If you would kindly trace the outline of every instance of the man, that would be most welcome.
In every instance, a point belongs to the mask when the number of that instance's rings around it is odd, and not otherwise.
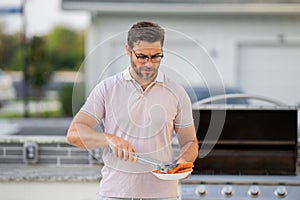
[[[151,168],[136,162],[135,154],[163,161],[172,161],[174,158],[171,145],[173,132],[176,132],[180,148],[180,155],[176,163],[192,162],[196,159],[198,152],[198,145],[193,122],[191,104],[189,98],[183,88],[168,78],[158,69],[163,56],[164,30],[157,24],[150,22],[139,22],[131,27],[128,33],[126,51],[131,61],[130,66],[122,72],[106,79],[99,83],[92,91],[84,105],[74,118],[69,128],[67,138],[69,143],[76,146],[89,149],[98,148],[104,148],[103,155],[104,166],[101,171],[102,175],[99,192],[99,199],[178,199],[177,180],[160,180],[151,173]],[[104,132],[97,132],[95,128],[101,120],[104,125]]]

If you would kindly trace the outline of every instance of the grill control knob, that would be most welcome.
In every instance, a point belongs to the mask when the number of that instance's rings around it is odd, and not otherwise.
[[[254,197],[258,197],[260,194],[260,190],[258,186],[251,186],[248,191],[249,196]]]
[[[207,190],[205,185],[201,185],[197,187],[195,191],[196,194],[202,197],[206,195],[208,191]]]
[[[222,191],[221,192],[224,196],[229,197],[231,197],[233,195],[234,191],[232,187],[233,186],[228,186],[230,185],[223,187]]]
[[[274,193],[277,197],[282,198],[286,197],[288,193],[288,192],[286,188],[287,187],[282,186],[278,186],[275,191]]]

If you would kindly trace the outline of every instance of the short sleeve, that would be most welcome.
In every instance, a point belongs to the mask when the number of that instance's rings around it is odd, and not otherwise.
[[[104,96],[105,89],[104,91],[103,83],[99,83],[91,92],[88,97],[86,101],[82,107],[80,111],[85,112],[93,117],[97,120],[99,121],[103,119],[105,115],[105,100]]]
[[[193,119],[191,102],[188,95],[187,94],[184,90],[183,88],[180,92],[178,105],[177,109],[177,113],[174,124],[175,126],[175,128],[182,128],[187,127],[193,125]]]

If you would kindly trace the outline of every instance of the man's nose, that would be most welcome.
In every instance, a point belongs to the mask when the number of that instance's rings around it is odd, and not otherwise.
[[[148,57],[145,63],[149,63],[153,64],[152,59],[151,57]]]

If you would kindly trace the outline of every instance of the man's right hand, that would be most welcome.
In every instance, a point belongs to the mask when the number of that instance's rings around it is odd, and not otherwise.
[[[125,140],[117,136],[109,134],[106,134],[106,138],[107,142],[115,157],[127,161],[127,160],[132,162],[135,161],[136,161],[136,158],[134,156],[135,151],[131,144]]]

